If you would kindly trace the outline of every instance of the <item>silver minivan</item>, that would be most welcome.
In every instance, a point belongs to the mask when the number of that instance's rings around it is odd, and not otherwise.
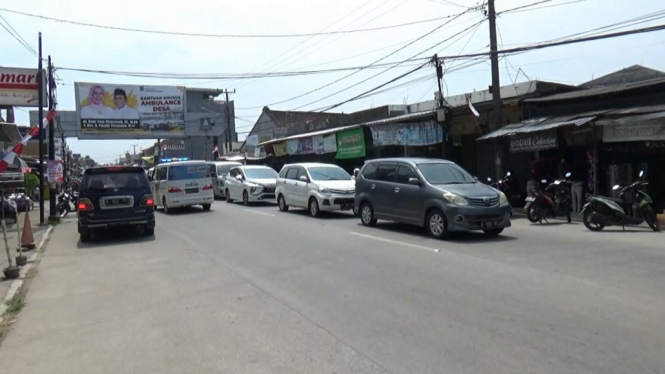
[[[411,158],[388,158],[367,161],[361,170],[356,180],[355,206],[358,210],[362,225],[374,226],[378,219],[393,221],[424,227],[433,238],[443,238],[450,232],[480,230],[491,236],[497,236],[506,228],[511,226],[510,215],[512,209],[507,198],[501,191],[479,182],[461,167],[450,161],[439,159]]]
[[[281,211],[288,211],[289,207],[306,208],[311,216],[318,217],[321,211],[331,211],[338,210],[345,211],[353,209],[355,190],[355,180],[342,168],[334,164],[316,163],[299,163],[284,165],[280,172],[276,184],[276,193],[278,206]]]
[[[239,162],[229,161],[211,161],[207,162],[210,173],[215,198],[225,199],[225,193],[224,178],[229,172],[231,168],[236,166],[240,166],[243,164]]]

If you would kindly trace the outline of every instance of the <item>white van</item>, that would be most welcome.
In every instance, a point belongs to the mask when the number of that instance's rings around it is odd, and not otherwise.
[[[155,206],[164,208],[165,213],[170,213],[170,209],[175,208],[197,205],[202,205],[204,210],[209,211],[214,200],[213,190],[213,186],[211,182],[208,166],[205,161],[183,161],[160,164],[155,167],[154,173],[151,183]]]
[[[231,168],[237,166],[241,166],[243,163],[232,161],[208,161],[208,165],[215,198],[225,199],[225,193],[224,178],[229,172]]]

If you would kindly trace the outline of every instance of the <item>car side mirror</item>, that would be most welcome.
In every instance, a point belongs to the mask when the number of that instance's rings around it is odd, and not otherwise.
[[[415,178],[409,178],[408,182],[409,184],[414,185],[421,186],[422,184],[420,180],[421,179]]]
[[[309,183],[309,181],[308,177],[303,175],[304,176],[300,176],[299,179],[301,181],[307,183]]]

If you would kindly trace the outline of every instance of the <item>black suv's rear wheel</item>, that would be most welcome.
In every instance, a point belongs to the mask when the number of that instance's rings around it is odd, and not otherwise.
[[[83,233],[80,233],[80,241],[83,243],[89,242],[91,241],[91,237],[89,232],[87,231]]]

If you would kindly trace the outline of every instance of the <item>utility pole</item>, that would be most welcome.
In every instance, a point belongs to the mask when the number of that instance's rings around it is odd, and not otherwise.
[[[139,145],[137,144],[131,144],[130,146],[134,147],[133,148],[133,154],[136,155],[136,147]]]
[[[39,161],[40,167],[39,184],[40,198],[39,196],[40,219],[40,225],[43,225],[45,221],[45,212],[44,189],[45,185],[44,180],[44,175],[47,171],[46,165],[44,163],[44,134],[45,134],[43,121],[44,117],[43,111],[44,103],[44,80],[42,56],[42,36],[40,31],[38,37],[38,55],[39,60],[38,63],[38,96],[39,106],[38,110],[39,124]],[[49,108],[51,104],[49,101]]]
[[[52,82],[54,78],[53,73],[53,67],[50,54],[48,57],[48,79],[49,83],[48,87],[49,103],[49,110],[55,110],[56,104],[54,98],[55,94]],[[49,153],[49,161],[53,162],[55,159],[55,140],[54,119],[50,117],[48,126],[49,130],[49,145],[48,149]],[[49,198],[49,220],[56,218],[56,198],[55,194],[56,188],[56,184],[54,181],[51,185]]]
[[[226,114],[226,120],[227,124],[226,135],[227,148],[227,152],[231,152],[232,148],[231,135],[231,119],[229,99],[229,93],[236,93],[237,92],[234,88],[232,92],[225,90]]]
[[[443,66],[436,53],[430,61],[434,64],[436,71],[438,90],[437,111],[443,111],[444,119],[441,123],[442,130],[441,157],[446,160],[446,138],[450,127],[449,125],[452,118],[452,112],[449,107],[449,106],[444,97],[443,86]]]
[[[500,92],[500,82],[497,37],[495,1],[495,0],[488,0],[488,15],[489,21],[491,69],[492,77],[492,84],[491,89],[493,105],[493,111],[494,117],[490,124],[490,131],[493,131],[501,127],[503,122],[502,115],[502,106]],[[500,146],[495,141],[493,156],[496,169],[496,179],[499,180],[503,174],[502,170],[500,150]]]

